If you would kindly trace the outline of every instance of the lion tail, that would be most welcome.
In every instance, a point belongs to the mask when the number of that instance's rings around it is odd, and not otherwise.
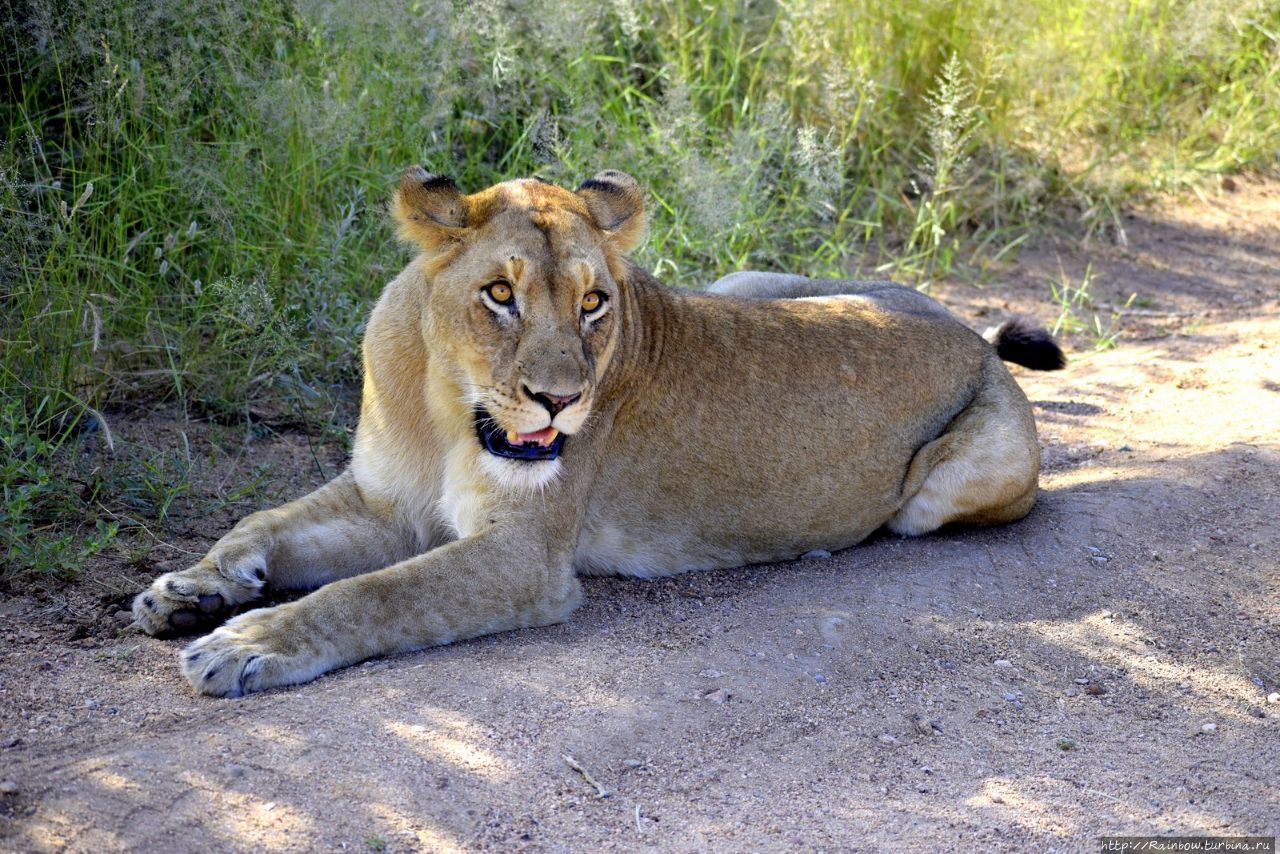
[[[982,336],[995,347],[998,356],[1003,360],[1015,363],[1034,370],[1059,370],[1066,366],[1066,358],[1061,349],[1048,330],[1029,317],[1016,317],[988,330]]]

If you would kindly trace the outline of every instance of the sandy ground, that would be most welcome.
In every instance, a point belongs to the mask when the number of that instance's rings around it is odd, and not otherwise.
[[[154,567],[105,560],[69,594],[0,602],[0,848],[15,850],[304,850],[615,849],[1096,850],[1100,834],[1276,834],[1280,827],[1280,702],[1267,702],[1280,685],[1280,188],[1246,185],[1208,200],[1171,205],[1126,221],[1128,246],[1041,244],[982,288],[956,284],[941,297],[977,327],[1013,308],[1053,319],[1045,280],[1094,266],[1096,299],[1120,306],[1135,291],[1141,308],[1116,320],[1120,345],[1102,353],[1079,353],[1061,374],[1018,373],[1039,418],[1045,465],[1042,500],[1027,519],[1011,526],[906,540],[884,536],[835,556],[657,581],[588,580],[586,604],[570,623],[367,663],[296,688],[231,701],[193,697],[174,665],[178,644],[122,631],[114,613]],[[290,434],[252,451],[295,472],[283,491],[303,492],[336,457],[313,457],[305,438]],[[236,508],[177,533],[169,569],[211,542]],[[221,478],[244,476],[251,464],[239,459]],[[564,758],[569,755],[606,791],[604,796]]]

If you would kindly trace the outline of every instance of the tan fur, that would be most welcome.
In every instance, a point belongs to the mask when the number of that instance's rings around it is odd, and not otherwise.
[[[387,288],[371,315],[364,344],[365,385],[351,468],[328,485],[288,505],[246,517],[189,570],[164,575],[134,601],[136,620],[149,633],[187,626],[258,598],[263,586],[320,588],[297,602],[243,613],[189,646],[180,656],[184,675],[204,694],[233,695],[294,683],[369,657],[565,619],[580,601],[579,573],[610,572],[646,576],[791,558],[811,549],[850,547],[881,526],[916,535],[950,522],[995,523],[1024,516],[1035,500],[1039,455],[1029,404],[989,344],[922,295],[882,283],[828,283],[762,274],[742,274],[705,295],[669,290],[624,258],[644,232],[641,193],[629,176],[604,172],[575,193],[537,181],[512,181],[469,196],[416,168],[406,172],[393,206],[403,234],[423,251]],[[496,457],[482,448],[472,419],[480,405],[504,428],[527,434],[552,425],[568,436],[559,460],[529,463]],[[488,300],[483,289],[498,277],[512,285],[518,316]],[[600,315],[585,319],[579,304],[589,289],[606,294]],[[581,398],[555,413],[529,394]]]

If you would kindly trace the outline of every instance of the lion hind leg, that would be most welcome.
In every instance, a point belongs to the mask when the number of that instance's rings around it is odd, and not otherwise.
[[[904,503],[886,525],[892,531],[909,537],[924,534],[951,523],[990,525],[1014,521],[1026,515],[1034,504],[1038,493],[1039,453],[1033,422],[1024,400],[1016,400],[1009,392],[1022,396],[1015,386],[981,394],[952,424],[946,433],[923,447],[913,460],[904,483]]]

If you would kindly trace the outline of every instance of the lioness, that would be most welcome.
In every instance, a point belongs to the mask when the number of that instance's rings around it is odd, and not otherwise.
[[[318,589],[295,602],[242,613],[180,652],[181,669],[198,692],[229,697],[305,680],[370,657],[565,620],[582,599],[578,574],[615,573],[645,577],[793,558],[809,550],[850,547],[883,525],[902,535],[923,534],[949,522],[995,524],[1024,517],[1036,500],[1039,452],[1031,409],[1000,357],[1039,367],[1059,366],[1062,353],[1042,329],[1006,324],[993,346],[922,294],[886,283],[823,282],[762,274],[731,275],[706,295],[667,288],[625,258],[645,229],[641,191],[634,179],[617,171],[600,172],[573,192],[539,180],[515,180],[466,196],[451,181],[415,167],[405,171],[392,206],[401,234],[422,252],[385,290],[371,314],[363,347],[365,377],[360,421],[349,469],[305,498],[243,518],[195,567],[161,576],[133,602],[136,621],[148,633],[193,629],[260,596],[265,586]]]

